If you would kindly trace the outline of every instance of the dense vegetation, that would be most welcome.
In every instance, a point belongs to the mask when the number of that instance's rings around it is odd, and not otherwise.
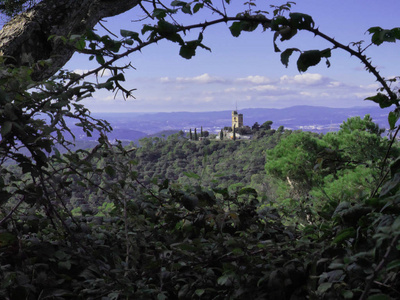
[[[156,2],[152,12],[155,25],[144,24],[142,34],[121,30],[121,41],[89,31],[84,35],[57,38],[99,62],[99,68],[81,76],[65,70],[40,81],[31,75],[52,63],[44,60],[20,65],[12,64],[8,58],[1,56],[0,119],[1,129],[0,164],[0,298],[8,299],[245,299],[399,299],[400,277],[399,241],[400,233],[399,198],[400,177],[399,148],[397,141],[399,111],[398,91],[391,86],[398,78],[384,79],[365,55],[360,43],[354,44],[355,50],[328,37],[315,28],[311,16],[295,13],[285,16],[292,3],[272,8],[274,17],[268,20],[263,11],[250,10],[231,18],[209,1],[189,3],[174,0],[170,9]],[[202,42],[202,30],[196,41],[184,41],[181,35],[187,29],[205,28],[213,23],[232,22],[231,33],[238,37],[242,31],[252,31],[259,25],[274,32],[274,42],[287,40],[304,29],[332,43],[332,49],[302,51],[293,48],[283,51],[281,58],[285,66],[293,52],[300,52],[296,67],[303,72],[330,56],[331,51],[343,49],[361,61],[381,85],[380,93],[368,98],[383,107],[395,106],[388,118],[390,129],[387,137],[369,116],[351,118],[343,123],[339,131],[321,135],[300,131],[272,130],[268,121],[260,128],[252,141],[212,140],[192,141],[178,134],[165,138],[142,139],[140,147],[109,144],[106,133],[111,130],[108,122],[94,119],[80,101],[91,96],[96,89],[118,90],[129,96],[132,92],[122,86],[124,67],[113,65],[121,58],[165,38],[180,45],[180,56],[191,58],[198,47],[208,49]],[[74,118],[88,136],[98,130],[101,134],[97,144],[93,149],[72,151],[70,142],[65,139],[69,131],[65,118]],[[171,16],[179,12],[191,14],[207,7],[222,17],[213,22],[186,26],[177,24]],[[375,45],[400,39],[400,29],[385,30],[375,27],[368,30]],[[93,83],[85,81],[86,76],[109,69],[114,75],[105,81]],[[21,1],[22,7],[15,6],[20,1],[4,1],[15,7],[12,13],[36,1]],[[63,147],[66,152],[62,155],[57,147]]]

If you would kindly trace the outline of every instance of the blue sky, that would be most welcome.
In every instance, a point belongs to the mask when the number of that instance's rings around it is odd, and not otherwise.
[[[297,71],[295,55],[286,69],[280,62],[280,54],[274,52],[271,32],[264,32],[260,29],[250,33],[245,32],[238,38],[232,37],[226,24],[220,24],[205,30],[203,43],[212,49],[212,52],[199,49],[196,56],[189,60],[179,57],[179,46],[167,41],[163,41],[143,49],[141,53],[135,53],[127,60],[137,69],[126,72],[125,87],[138,89],[134,93],[135,99],[124,100],[120,94],[116,96],[106,92],[97,92],[93,98],[84,102],[92,112],[153,112],[230,110],[236,108],[236,102],[239,109],[250,108],[279,108],[301,105],[340,107],[348,107],[374,104],[362,99],[375,93],[378,86],[373,76],[364,70],[362,65],[353,57],[341,50],[332,51],[331,67],[327,69],[324,62],[302,74]],[[400,0],[300,0],[293,6],[292,11],[306,13],[312,16],[320,30],[344,44],[364,40],[368,42],[371,37],[365,32],[369,27],[378,26],[385,28],[399,27],[398,16],[400,9]],[[400,64],[400,43],[369,47],[366,53],[385,78],[398,75]],[[137,7],[122,15],[109,19],[103,24],[118,35],[120,29],[139,31],[142,23],[134,23],[130,21],[145,16],[141,8]],[[289,42],[280,43],[280,48],[296,47],[305,50],[326,48],[331,45],[306,32],[302,32]],[[85,56],[75,55],[65,67],[80,72],[94,66]],[[213,15],[205,12],[198,16],[192,17],[186,15],[178,21],[185,24],[217,18]],[[255,0],[260,9],[269,9],[270,4],[282,5],[283,1],[263,1]],[[228,12],[234,12],[245,9],[241,1],[232,0],[232,5],[227,7]],[[192,37],[197,37],[197,32],[191,32]],[[193,39],[190,35],[187,40]]]

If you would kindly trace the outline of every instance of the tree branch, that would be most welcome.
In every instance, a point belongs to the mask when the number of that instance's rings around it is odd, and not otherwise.
[[[74,47],[65,43],[59,39],[48,39],[52,36],[59,36],[68,37],[72,35],[77,35],[85,33],[88,29],[92,29],[102,18],[114,16],[122,13],[134,7],[139,4],[140,0],[84,0],[77,1],[73,0],[48,0],[42,2],[25,12],[17,16],[5,25],[0,32],[0,55],[12,57],[6,63],[18,66],[27,65],[33,65],[39,61],[51,59],[51,65],[46,67],[42,67],[33,73],[33,78],[38,81],[46,79],[53,75],[63,66],[68,62],[76,50]]]

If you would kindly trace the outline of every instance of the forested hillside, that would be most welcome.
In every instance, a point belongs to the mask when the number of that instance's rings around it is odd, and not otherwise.
[[[270,13],[257,8],[255,1],[247,2],[243,12],[230,14],[230,1],[222,1],[222,8],[210,1],[175,1],[171,3],[131,1],[9,0],[0,2],[0,11],[13,17],[0,32],[0,298],[5,299],[288,299],[349,299],[374,300],[398,299],[400,294],[400,166],[398,137],[400,113],[398,76],[383,77],[366,54],[373,47],[400,40],[400,29],[368,28],[372,43],[355,42],[343,44],[321,31],[310,15],[292,12],[293,2],[269,7]],[[344,120],[339,131],[320,135],[304,131],[271,130],[269,121],[253,134],[253,140],[189,140],[179,133],[166,138],[142,138],[140,147],[110,142],[107,135],[112,129],[106,120],[96,119],[82,103],[100,89],[133,97],[134,88],[125,85],[125,71],[133,66],[126,58],[148,46],[166,40],[178,46],[180,56],[190,60],[200,49],[211,50],[202,42],[206,29],[217,24],[228,24],[231,33],[235,38],[258,27],[273,33],[273,49],[281,54],[281,62],[287,66],[292,55],[297,54],[297,70],[302,73],[323,61],[330,68],[332,52],[343,51],[362,64],[379,85],[377,93],[365,99],[390,110],[388,117],[389,130],[385,132],[367,115]],[[117,15],[137,6],[147,17],[139,32],[122,29],[117,36],[111,33],[101,36],[92,27],[103,18]],[[307,31],[330,46],[322,50],[291,48],[281,51],[276,43],[287,41]],[[69,137],[74,135],[67,122],[72,119],[88,138],[98,133],[97,144],[89,149],[75,149]],[[88,57],[88,61],[96,61],[96,67],[81,74],[61,68],[76,51]],[[212,20],[198,23],[192,15],[205,11]],[[188,31],[198,34],[197,39],[186,40]]]

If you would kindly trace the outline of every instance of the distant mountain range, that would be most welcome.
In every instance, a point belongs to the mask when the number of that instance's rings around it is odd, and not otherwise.
[[[109,136],[109,140],[116,139],[130,141],[136,141],[147,136],[153,136],[162,131],[166,132],[166,136],[179,130],[188,131],[195,128],[199,131],[201,126],[211,133],[218,133],[222,127],[231,126],[231,111],[227,110],[225,111],[197,112],[146,113],[93,113],[92,116],[107,120],[112,126],[114,130]],[[266,121],[273,121],[272,128],[277,128],[283,126],[288,129],[296,130],[299,129],[321,133],[325,133],[329,131],[337,131],[341,123],[350,117],[357,116],[363,117],[366,114],[370,114],[374,121],[384,128],[388,128],[387,117],[389,109],[381,109],[377,106],[365,107],[339,108],[334,108],[314,106],[295,106],[288,108],[278,109],[256,108],[240,110],[244,117],[244,124],[251,127],[257,121],[260,125]],[[87,138],[81,131],[79,127],[72,126],[72,130],[75,134],[78,140],[95,140],[96,137]]]

